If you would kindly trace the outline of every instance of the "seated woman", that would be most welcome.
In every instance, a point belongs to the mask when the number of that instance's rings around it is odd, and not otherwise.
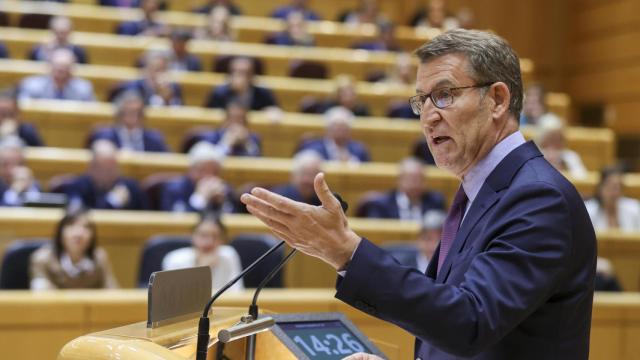
[[[118,284],[113,274],[106,252],[96,244],[96,226],[89,218],[86,210],[78,210],[66,214],[58,224],[53,243],[42,247],[32,254],[30,261],[30,272],[31,278],[30,287],[33,290],[84,288],[117,288]]]
[[[162,269],[167,270],[184,268],[198,266],[210,266],[212,273],[212,288],[215,290],[220,288],[230,280],[242,271],[242,267],[239,256],[232,246],[226,245],[227,239],[226,227],[220,221],[219,217],[213,214],[205,214],[194,227],[192,233],[192,246],[175,250],[168,253],[164,258],[162,262]],[[245,289],[241,279],[229,289],[232,291],[239,291]]]

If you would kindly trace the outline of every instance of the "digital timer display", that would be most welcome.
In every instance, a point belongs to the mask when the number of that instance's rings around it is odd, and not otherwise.
[[[293,341],[310,359],[327,360],[341,359],[351,354],[359,352],[371,352],[340,320],[329,320],[327,321],[283,322],[278,323],[280,327]]]

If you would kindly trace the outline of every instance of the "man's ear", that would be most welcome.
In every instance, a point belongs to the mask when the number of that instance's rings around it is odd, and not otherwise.
[[[493,106],[490,110],[494,119],[500,118],[504,116],[507,111],[508,113],[510,102],[511,96],[510,91],[508,87],[505,83],[501,82],[496,82],[489,88],[488,94],[493,100]]]

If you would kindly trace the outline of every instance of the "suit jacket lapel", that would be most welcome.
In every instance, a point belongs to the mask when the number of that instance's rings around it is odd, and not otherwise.
[[[436,277],[436,282],[443,283],[447,280],[452,266],[458,255],[465,247],[468,237],[475,226],[486,212],[500,199],[500,191],[508,186],[519,169],[530,159],[542,155],[534,143],[530,141],[515,149],[504,158],[488,176],[468,211],[463,220],[447,257]]]

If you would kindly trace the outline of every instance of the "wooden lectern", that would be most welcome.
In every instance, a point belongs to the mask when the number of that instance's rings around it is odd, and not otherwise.
[[[148,320],[79,337],[66,344],[59,353],[58,360],[78,360],[82,359],[103,360],[119,359],[126,360],[168,359],[173,360],[195,359],[199,314],[211,293],[211,273],[208,267],[157,272],[150,279],[148,295]],[[339,359],[357,351],[364,351],[384,356],[344,315],[337,313],[289,314],[271,314],[263,311],[258,320],[268,318],[273,326],[256,333],[255,359]],[[247,334],[228,341],[223,334],[218,338],[220,330],[228,331],[236,327],[248,310],[244,308],[214,307],[209,315],[211,339],[209,343],[208,359],[246,359]]]

